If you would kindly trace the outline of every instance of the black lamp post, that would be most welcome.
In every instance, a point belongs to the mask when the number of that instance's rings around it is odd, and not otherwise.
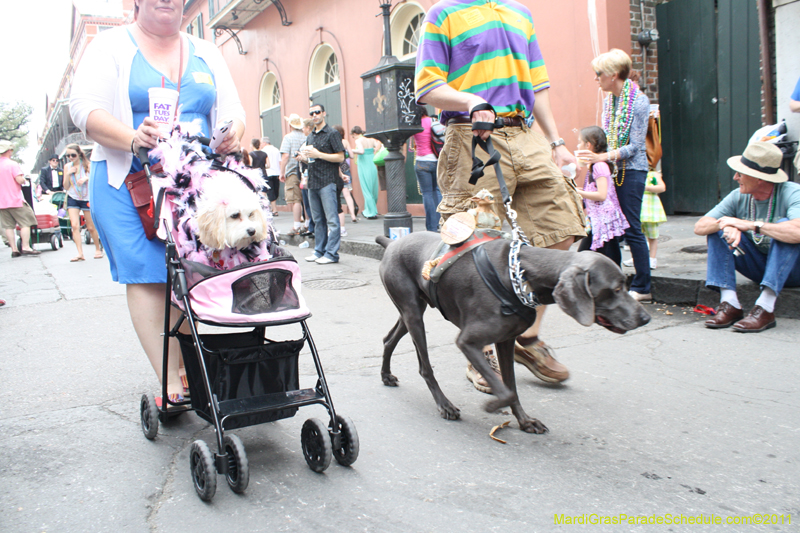
[[[412,135],[421,132],[421,117],[417,110],[414,91],[414,67],[401,64],[397,58],[392,55],[391,44],[390,15],[391,2],[387,0],[379,0],[384,20],[384,55],[375,68],[361,75],[363,80],[366,128],[368,137],[379,139],[386,147],[388,151],[385,161],[388,203],[389,211],[384,220],[384,235],[389,236],[389,228],[404,227],[413,232],[412,219],[406,208],[405,173],[405,160],[401,150],[403,143]]]

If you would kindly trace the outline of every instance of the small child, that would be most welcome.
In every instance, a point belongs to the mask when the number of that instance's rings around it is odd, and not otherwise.
[[[577,191],[584,199],[585,209],[590,222],[591,228],[586,238],[581,241],[578,251],[592,250],[603,254],[620,266],[621,254],[619,246],[619,238],[629,226],[627,221],[622,213],[611,178],[611,170],[608,163],[599,162],[590,165],[586,173],[583,189]],[[578,150],[596,153],[603,153],[607,151],[607,142],[605,132],[595,125],[581,130],[579,137]]]
[[[658,195],[666,190],[665,184],[662,178],[662,173],[657,171],[651,170],[647,176],[645,190],[643,197],[640,219],[642,224],[642,231],[648,241],[650,252],[650,269],[654,271],[657,267],[657,250],[659,233],[658,226],[667,220],[663,206]],[[630,259],[623,262],[624,266],[633,266],[633,260]]]

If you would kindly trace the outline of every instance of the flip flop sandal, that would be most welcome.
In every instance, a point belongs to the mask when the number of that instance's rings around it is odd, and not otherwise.
[[[70,262],[76,262],[85,261],[85,258],[83,257],[75,257],[70,260]]]
[[[100,259],[104,258],[104,254],[102,253],[100,253],[100,255],[95,254],[94,257],[94,259]]]

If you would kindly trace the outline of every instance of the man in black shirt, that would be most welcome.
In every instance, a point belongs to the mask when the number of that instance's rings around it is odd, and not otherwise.
[[[315,105],[309,108],[314,127],[300,151],[301,159],[308,162],[308,185],[309,201],[315,226],[315,253],[306,257],[306,261],[322,264],[338,263],[339,258],[338,252],[340,244],[340,226],[338,214],[336,182],[339,170],[339,165],[344,159],[344,147],[340,134],[325,123],[326,113],[322,105]]]

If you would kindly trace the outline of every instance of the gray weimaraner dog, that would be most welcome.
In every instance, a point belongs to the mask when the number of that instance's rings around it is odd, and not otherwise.
[[[516,314],[504,312],[498,300],[480,277],[470,252],[449,267],[437,284],[439,308],[445,318],[461,329],[455,343],[472,364],[487,380],[495,397],[485,405],[486,411],[493,412],[509,405],[523,431],[543,434],[547,429],[544,424],[524,412],[517,397],[514,370],[514,345],[516,337],[529,328],[532,322]],[[542,304],[557,303],[562,310],[586,327],[596,323],[616,333],[623,333],[649,323],[650,317],[641,305],[628,294],[624,276],[618,267],[605,256],[592,252],[573,252],[521,246],[520,260],[528,282]],[[429,359],[422,314],[431,303],[423,287],[426,283],[421,274],[425,262],[429,260],[441,241],[440,234],[432,232],[418,232],[394,241],[380,235],[375,240],[386,248],[380,267],[380,276],[386,290],[401,315],[384,340],[384,351],[381,375],[385,386],[397,386],[398,380],[390,371],[391,356],[398,342],[407,332],[411,333],[419,361],[419,369],[444,419],[459,419],[460,411],[445,397],[434,376]],[[512,290],[508,273],[508,256],[510,240],[501,239],[487,242],[483,247],[507,288]],[[483,353],[483,346],[495,343],[502,381],[491,369]]]

